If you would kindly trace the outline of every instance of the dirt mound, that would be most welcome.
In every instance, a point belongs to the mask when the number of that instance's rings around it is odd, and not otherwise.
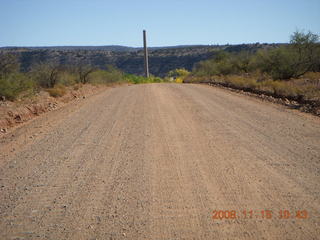
[[[71,87],[66,89],[66,93],[64,96],[57,98],[51,97],[48,92],[42,91],[35,96],[31,98],[27,98],[16,102],[4,101],[0,102],[0,133],[6,133],[7,129],[27,121],[43,113],[54,110],[72,101],[76,101],[82,99],[106,88],[106,86],[101,86],[85,85],[75,89]]]

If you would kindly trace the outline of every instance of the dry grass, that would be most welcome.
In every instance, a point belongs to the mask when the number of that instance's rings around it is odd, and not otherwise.
[[[305,74],[304,77],[305,78],[311,80],[315,80],[319,82],[320,82],[320,72],[309,72]]]
[[[46,92],[47,90],[50,95],[51,96],[56,98],[57,97],[61,97],[66,94],[66,88],[62,85],[58,85],[53,88],[47,89]]]
[[[228,86],[236,88],[243,88],[255,90],[283,97],[292,97],[303,96],[303,98],[307,100],[311,100],[320,101],[320,73],[315,73],[311,72],[306,74],[301,78],[297,79],[293,79],[286,81],[273,80],[264,76],[260,77],[255,75],[237,75],[217,76],[213,76],[205,78],[194,77],[188,78],[188,82],[207,82],[208,80],[212,82],[228,84]]]
[[[289,82],[280,81],[266,80],[268,81],[260,82],[257,87],[257,88],[264,91],[270,92],[277,95],[282,96],[289,96],[294,97],[299,95],[303,92],[298,87],[293,84]]]

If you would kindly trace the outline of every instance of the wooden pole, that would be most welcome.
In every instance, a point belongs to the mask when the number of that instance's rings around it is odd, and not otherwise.
[[[144,50],[144,61],[145,75],[148,79],[149,77],[149,72],[148,57],[147,43],[146,38],[146,30],[143,30],[143,34]]]

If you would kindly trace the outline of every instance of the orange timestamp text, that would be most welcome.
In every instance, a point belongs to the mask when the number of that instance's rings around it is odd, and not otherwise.
[[[286,209],[282,209],[282,210],[275,211],[269,210],[242,210],[238,211],[234,210],[214,210],[212,214],[212,216],[213,220],[234,219],[285,219],[306,219],[309,217],[309,213],[305,210],[300,210],[290,211]]]

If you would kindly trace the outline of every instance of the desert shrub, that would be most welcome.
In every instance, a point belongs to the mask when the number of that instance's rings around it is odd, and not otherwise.
[[[164,82],[164,79],[163,79],[159,77],[151,76],[150,79],[150,83],[159,83]]]
[[[50,95],[51,96],[56,98],[57,97],[61,97],[66,94],[66,90],[65,86],[61,85],[57,85],[53,88],[51,88],[47,89],[47,91]]]
[[[215,67],[215,60],[213,59],[209,59],[211,60],[202,61],[196,64],[193,70],[192,74],[198,77],[205,76],[211,76],[218,75],[218,72],[216,68]]]
[[[271,92],[280,96],[296,96],[300,94],[301,94],[301,90],[296,86],[288,82],[278,81],[269,80],[259,84],[260,89],[267,90]]]
[[[90,82],[93,83],[105,83],[103,84],[112,83],[121,82],[125,81],[124,76],[124,74],[118,69],[112,66],[108,66],[107,69],[108,70],[97,70],[90,74]]]
[[[100,84],[104,83],[108,81],[108,77],[106,71],[102,70],[98,70],[96,71],[92,73],[91,73],[89,82],[93,84]]]
[[[29,78],[24,74],[20,73],[12,73],[7,75],[4,77],[0,78],[0,96],[2,96],[11,101],[15,100],[21,93],[29,91],[29,92],[33,92],[35,88],[35,83]]]
[[[234,73],[241,73],[241,74],[256,70],[252,68],[251,63],[253,59],[253,55],[251,52],[245,51],[241,51],[241,52],[231,55],[231,62],[233,66],[233,69]]]
[[[311,80],[320,80],[320,72],[308,72],[304,74],[303,77]]]
[[[312,74],[311,72],[309,76],[309,74],[304,75],[304,77],[299,79],[295,79],[289,82],[294,85],[298,88],[301,93],[301,95],[305,96],[305,100],[306,99],[320,100],[320,78],[317,77],[320,75],[320,73],[316,74],[318,73]]]
[[[256,63],[256,67],[260,69],[262,73],[266,73],[274,79],[289,79],[297,75],[297,70],[294,66],[297,60],[297,56],[294,51],[289,51],[287,47],[280,47],[275,49],[259,51],[258,54],[258,59]]]
[[[250,68],[251,54],[247,52],[241,52],[237,54],[226,53],[222,51],[215,54],[213,58],[196,64],[192,74],[199,76],[210,76],[221,75],[240,74],[249,72]]]
[[[318,67],[320,55],[319,36],[310,32],[306,33],[297,31],[291,35],[290,44],[275,49],[260,51],[257,55],[257,57],[255,62],[257,67],[263,72],[268,73],[273,79],[278,80],[286,80],[292,78],[297,78],[303,75],[309,71],[316,71],[317,67]]]
[[[54,88],[54,87],[58,82],[59,76],[61,73],[61,66],[57,64],[53,63],[40,63],[33,66],[32,67],[31,71],[28,73],[31,78],[41,87],[46,88]]]
[[[226,75],[236,73],[235,68],[234,70],[234,65],[232,63],[230,59],[225,59],[225,60],[217,62],[215,65],[215,67],[219,75]]]
[[[179,77],[183,78],[189,75],[190,73],[190,72],[183,68],[180,68],[172,70],[167,73],[167,77],[177,78]]]
[[[311,71],[320,71],[320,51],[319,36],[310,32],[306,33],[297,31],[291,35],[290,44],[271,49],[263,49],[255,53],[244,51],[237,53],[228,53],[224,51],[216,52],[211,59],[200,62],[196,64],[191,75],[198,76],[207,76],[240,74],[258,72],[262,75],[266,74],[275,80],[288,80],[292,78],[297,78]]]
[[[224,78],[224,81],[232,84],[233,85],[241,87],[246,87],[255,88],[257,85],[257,83],[255,79],[253,78],[246,77],[239,75],[229,75]]]
[[[78,79],[76,74],[71,72],[66,71],[62,71],[59,75],[59,76],[57,80],[57,84],[65,85],[66,86],[70,86],[74,85],[79,81],[77,81]]]
[[[144,77],[131,74],[126,74],[125,77],[126,80],[130,83],[136,84],[141,83],[144,81]]]
[[[173,81],[173,80],[177,83],[182,83],[186,77],[190,74],[190,72],[183,68],[179,68],[181,69],[175,69],[168,72],[167,77],[167,81]]]
[[[122,71],[112,66],[109,66],[107,69],[107,79],[111,82],[123,82],[124,80],[124,75]]]
[[[78,82],[84,84],[88,83],[90,80],[89,76],[97,70],[95,67],[89,64],[79,63],[75,68],[78,76],[77,81]]]
[[[128,81],[126,82],[135,84],[152,83],[158,83],[163,82],[166,80],[159,77],[152,76],[152,74],[149,78],[143,77],[145,76],[141,76],[130,74],[126,74],[124,77],[125,81]]]
[[[302,86],[300,89],[302,95],[303,95],[305,99],[309,99],[313,100],[320,101],[320,88],[316,86],[312,85],[305,85],[307,86]]]
[[[183,83],[184,82],[184,78],[182,77],[177,77],[175,80],[176,83]]]

